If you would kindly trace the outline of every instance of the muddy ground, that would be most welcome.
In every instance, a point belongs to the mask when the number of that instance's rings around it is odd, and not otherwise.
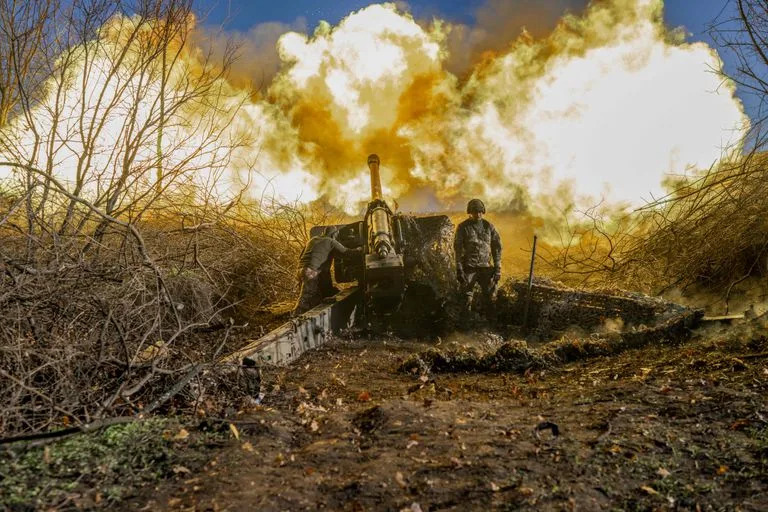
[[[397,372],[398,366],[410,355],[436,343],[381,338],[337,340],[315,352],[306,354],[293,366],[264,373],[265,403],[230,412],[234,431],[228,444],[213,451],[209,462],[197,471],[185,473],[125,504],[126,508],[210,510],[478,510],[768,510],[768,343],[764,336],[732,330],[700,332],[685,344],[628,351],[613,357],[593,359],[527,374]],[[499,339],[482,334],[467,334],[453,341],[492,349]]]

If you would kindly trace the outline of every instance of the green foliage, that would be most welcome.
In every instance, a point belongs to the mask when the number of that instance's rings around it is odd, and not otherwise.
[[[193,450],[176,450],[173,435],[180,427],[176,421],[168,419],[154,419],[146,421],[115,425],[98,432],[75,436],[43,447],[17,448],[0,453],[0,509],[8,508],[21,510],[42,508],[68,502],[107,505],[127,498],[132,489],[140,487],[142,483],[158,481],[173,474],[173,467],[182,464],[192,465],[201,462],[202,455]]]

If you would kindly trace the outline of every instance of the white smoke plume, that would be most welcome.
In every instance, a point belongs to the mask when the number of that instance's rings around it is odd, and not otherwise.
[[[710,168],[742,135],[749,124],[732,84],[713,71],[723,66],[716,52],[703,43],[689,44],[663,24],[663,3],[658,0],[613,0],[592,4],[582,16],[566,15],[548,36],[536,39],[524,32],[502,51],[484,56],[465,81],[446,70],[450,25],[437,19],[427,28],[391,4],[372,5],[345,18],[336,28],[323,23],[310,38],[294,32],[284,35],[278,44],[285,67],[270,89],[272,101],[277,102],[298,132],[297,147],[309,172],[320,179],[320,192],[335,204],[348,205],[366,198],[365,153],[378,152],[383,160],[385,186],[406,205],[416,208],[453,206],[472,195],[483,196],[493,207],[514,207],[536,195],[548,193],[568,182],[575,196],[635,202],[661,192],[663,176]]]
[[[407,210],[450,210],[474,195],[485,199],[491,209],[537,209],[538,198],[568,189],[568,200],[586,199],[635,202],[661,192],[664,177],[708,168],[738,142],[749,125],[733,84],[714,72],[723,66],[715,50],[702,43],[686,43],[680,33],[663,25],[663,0],[605,0],[585,6],[577,0],[558,3],[572,11],[555,22],[552,12],[536,25],[500,7],[492,17],[493,0],[474,28],[439,20],[417,21],[398,3],[375,4],[350,14],[335,26],[323,22],[308,36],[302,26],[262,25],[238,36],[245,45],[242,60],[229,83],[221,85],[231,103],[240,107],[228,131],[239,142],[232,159],[226,162],[231,182],[248,183],[253,197],[266,193],[306,201],[322,199],[353,213],[358,212],[369,191],[366,154],[380,154],[385,194]],[[165,137],[169,141],[186,140],[196,123],[190,121]],[[57,161],[62,174],[67,175],[68,146],[61,143]],[[227,116],[225,101],[213,111],[198,110],[201,121],[216,115]],[[88,102],[75,87],[65,98],[76,106]],[[119,134],[107,134],[100,143],[109,146]],[[499,36],[510,26],[508,42]],[[244,178],[255,170],[259,179]],[[194,51],[183,58],[195,60]]]

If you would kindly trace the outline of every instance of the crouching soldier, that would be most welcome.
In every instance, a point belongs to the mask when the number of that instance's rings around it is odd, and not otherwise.
[[[328,226],[322,236],[313,237],[308,241],[299,258],[298,275],[301,286],[299,298],[293,311],[293,315],[299,315],[318,305],[324,297],[324,293],[330,284],[330,265],[335,254],[342,254],[349,251],[362,252],[362,248],[348,249],[335,239],[339,229],[333,226]],[[324,280],[323,273],[328,273]]]
[[[486,211],[483,202],[478,199],[472,199],[467,206],[468,219],[464,220],[457,228],[454,241],[454,248],[457,267],[457,277],[461,295],[463,314],[467,313],[473,305],[476,285],[480,287],[485,308],[491,308],[494,293],[501,276],[501,257],[502,249],[500,237],[497,231],[491,223],[483,218]]]

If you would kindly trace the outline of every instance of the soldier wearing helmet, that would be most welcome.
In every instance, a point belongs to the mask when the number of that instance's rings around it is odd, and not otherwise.
[[[480,286],[485,304],[490,305],[497,285],[501,276],[501,259],[502,247],[500,237],[497,231],[491,223],[483,218],[486,211],[484,204],[480,199],[473,199],[468,202],[467,211],[469,218],[460,223],[456,231],[454,242],[454,248],[457,267],[457,277],[462,297],[464,312],[468,311],[473,302],[476,285]]]
[[[330,268],[334,254],[339,253],[343,254],[349,251],[362,252],[361,248],[349,249],[336,240],[338,229],[334,226],[328,226],[322,236],[313,237],[308,241],[299,258],[298,275],[301,286],[299,298],[293,311],[293,315],[299,315],[318,305],[324,297],[330,294],[329,290],[332,286],[330,274]]]

